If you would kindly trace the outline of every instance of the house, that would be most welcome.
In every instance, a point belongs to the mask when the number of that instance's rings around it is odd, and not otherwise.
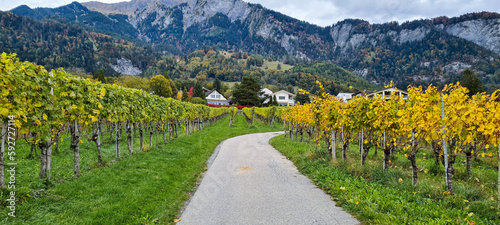
[[[207,94],[207,93],[211,91],[211,90],[208,89],[204,87],[202,87],[202,88],[206,96]]]
[[[279,106],[294,106],[295,104],[295,99],[294,101],[295,95],[296,94],[293,94],[284,90],[281,90],[272,94],[273,98],[274,98],[275,95]]]
[[[216,105],[229,105],[230,100],[220,93],[218,90],[214,89],[205,93],[206,97],[207,104]]]
[[[273,92],[267,88],[263,88],[265,89],[261,89],[260,91],[262,94],[258,96],[261,98],[265,98],[264,102],[262,103],[266,104],[270,102],[271,100],[271,98],[273,94]]]
[[[405,100],[407,99],[409,95],[407,92],[391,87],[392,88],[387,88],[379,91],[362,93],[357,93],[356,96],[360,96],[364,95],[368,98],[374,98],[379,97],[387,100],[391,98],[391,96],[396,95],[403,98]]]
[[[338,99],[340,99],[344,101],[344,102],[348,102],[349,100],[353,98],[354,93],[340,93],[335,97]]]

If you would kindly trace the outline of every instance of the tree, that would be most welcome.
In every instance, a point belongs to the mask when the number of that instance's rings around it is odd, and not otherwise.
[[[206,99],[204,89],[203,91],[202,85],[198,82],[197,82],[194,87],[193,94],[192,98],[193,97],[198,97],[204,100]]]
[[[194,104],[201,104],[206,105],[206,101],[199,97],[193,97],[190,102]]]
[[[192,86],[189,90],[188,94],[187,92],[188,96],[188,101],[190,101],[193,96],[194,92],[194,88]]]
[[[469,91],[468,95],[471,97],[475,94],[477,93],[484,92],[485,90],[483,85],[479,77],[476,76],[470,69],[466,69],[465,71],[464,69],[463,75],[460,82],[464,88],[465,86]]]
[[[182,92],[182,94],[181,98],[183,102],[189,101],[188,100],[188,96],[189,98],[188,93],[188,92],[186,88],[184,88]]]
[[[276,106],[280,105],[278,104],[276,96],[274,95],[272,98],[272,100],[269,105],[272,106]]]
[[[172,90],[170,85],[171,85],[170,81],[167,79],[162,75],[158,75],[150,79],[150,87],[151,91],[153,91],[155,95],[161,96],[166,98],[171,97],[172,97]]]
[[[258,96],[262,93],[260,93],[261,86],[254,77],[244,76],[241,83],[234,86],[233,95],[233,101],[240,105],[245,105],[260,106],[264,100]]]
[[[300,102],[300,104],[303,104],[310,103],[310,99],[309,95],[305,93],[301,93],[301,91],[299,91],[296,96],[295,98],[296,102]],[[305,80],[303,79],[302,78],[299,82],[299,89],[306,90],[307,85]]]
[[[215,80],[213,84],[213,88],[220,91],[224,91],[222,89],[222,85],[221,81],[217,78],[215,78]]]
[[[139,89],[149,92],[150,88],[150,80],[147,78],[140,77],[136,76],[120,76],[119,78],[114,81],[114,83],[118,85],[123,87]]]
[[[172,98],[176,98],[178,94],[178,89],[177,89],[175,84],[173,80],[169,79],[170,86],[172,91]]]
[[[169,73],[165,71],[163,76],[167,79],[169,80],[171,89],[172,89],[172,98],[176,98],[178,94],[178,90],[175,83],[170,77],[168,74]]]
[[[310,103],[310,100],[309,95],[305,94],[303,94],[299,92],[299,94],[298,92],[295,98],[296,102],[300,102],[298,103],[302,104]]]
[[[104,74],[104,70],[102,68],[95,76],[96,79],[102,83],[107,83],[107,79]]]
[[[281,64],[278,63],[277,68],[277,70],[281,70],[282,69]]]

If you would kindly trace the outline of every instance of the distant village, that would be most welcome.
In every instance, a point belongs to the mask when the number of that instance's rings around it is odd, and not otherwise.
[[[379,97],[385,99],[390,99],[392,95],[397,95],[402,98],[406,100],[408,97],[408,93],[393,87],[389,87],[379,91],[371,92],[363,91],[355,93],[338,93],[337,98],[347,102],[353,98],[359,96],[365,96],[368,98],[372,98]],[[274,92],[267,88],[264,88],[260,90],[262,94],[258,97],[265,98],[263,104],[267,104],[275,98],[279,106],[293,106],[296,104],[295,99],[296,95],[287,91],[283,90],[278,91]],[[232,105],[232,100],[226,97],[217,90],[215,89],[211,90],[204,88],[207,104],[221,106],[228,105]]]

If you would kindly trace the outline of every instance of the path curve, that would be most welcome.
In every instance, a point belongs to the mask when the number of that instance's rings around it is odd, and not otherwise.
[[[283,133],[277,132],[244,135],[229,139],[223,142],[216,153],[216,158],[209,167],[200,185],[182,215],[179,224],[308,224],[360,224],[357,220],[340,208],[336,206],[329,196],[312,184],[308,178],[298,172],[295,166],[268,143],[269,139]]]

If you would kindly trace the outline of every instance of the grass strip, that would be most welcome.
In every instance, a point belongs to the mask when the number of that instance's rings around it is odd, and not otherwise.
[[[470,197],[486,195],[476,200],[465,199],[463,195],[457,194],[453,196],[442,194],[444,184],[437,183],[423,175],[417,188],[412,187],[410,174],[405,172],[404,168],[393,161],[392,167],[384,173],[380,161],[369,160],[364,168],[359,163],[359,152],[353,144],[351,148],[348,162],[332,162],[325,148],[318,148],[314,145],[291,140],[281,135],[270,140],[271,145],[292,161],[299,170],[334,199],[337,204],[366,224],[500,224],[500,215],[494,198],[483,193],[475,194],[466,192]],[[473,187],[466,185],[472,181],[462,182],[457,182],[457,186]],[[397,156],[395,160],[403,162],[402,156]],[[479,191],[478,188],[474,188],[475,192]],[[378,158],[373,155],[371,159]]]
[[[258,122],[254,126],[249,126],[242,115],[238,115],[232,127],[228,127],[229,121],[227,117],[215,124],[195,133],[190,136],[181,136],[169,143],[152,147],[146,152],[139,152],[132,156],[124,156],[119,159],[114,159],[114,144],[110,141],[104,143],[103,150],[104,159],[108,166],[98,168],[94,165],[96,160],[93,145],[81,151],[82,176],[78,178],[72,176],[72,155],[69,149],[69,140],[65,140],[61,146],[61,151],[53,156],[53,166],[55,181],[48,187],[37,178],[39,159],[28,159],[29,147],[20,147],[18,151],[26,153],[20,157],[18,168],[18,180],[22,202],[17,202],[16,215],[15,219],[7,216],[8,211],[5,207],[5,202],[0,209],[0,224],[147,224],[151,223],[172,224],[190,193],[195,191],[195,186],[201,175],[206,169],[206,162],[217,146],[225,139],[249,133],[268,132],[281,130],[280,123],[272,127]],[[122,142],[122,149],[126,148],[126,142]],[[134,139],[134,145],[139,141]],[[6,200],[6,195],[1,198]]]

